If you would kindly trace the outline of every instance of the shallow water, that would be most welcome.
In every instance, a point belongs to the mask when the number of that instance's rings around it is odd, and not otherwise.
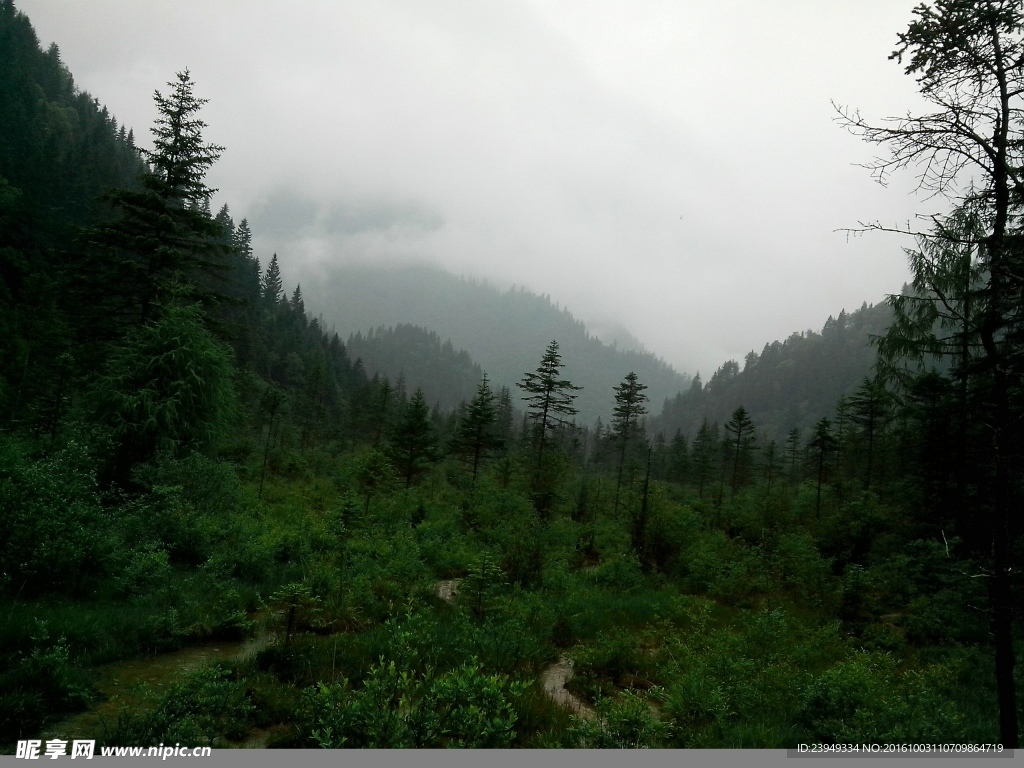
[[[161,694],[187,675],[206,665],[219,661],[244,658],[267,646],[275,636],[265,632],[247,640],[213,642],[151,657],[112,663],[97,668],[95,686],[103,699],[88,709],[50,726],[42,734],[42,739],[57,738],[65,739],[94,738],[115,727],[120,712],[124,709],[132,711],[140,707],[145,701]]]
[[[175,652],[103,665],[95,670],[95,686],[102,699],[88,709],[47,727],[41,735],[42,739],[95,738],[113,730],[122,711],[134,711],[152,701],[189,674],[205,666],[219,661],[243,659],[254,654],[271,643],[276,635],[263,631],[255,637],[242,641],[221,641],[192,646]],[[567,690],[564,685],[572,676],[572,662],[563,657],[542,672],[541,680],[545,693],[557,704],[586,719],[597,717],[594,709]],[[454,602],[461,578],[436,582],[437,596],[448,603]],[[262,747],[275,729],[263,729],[253,733],[243,747]]]

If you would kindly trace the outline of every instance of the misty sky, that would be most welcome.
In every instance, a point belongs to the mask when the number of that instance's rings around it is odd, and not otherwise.
[[[429,261],[463,274],[546,293],[596,329],[620,323],[681,371],[708,376],[720,363],[801,329],[820,329],[827,316],[881,300],[908,279],[902,248],[911,241],[877,233],[853,239],[833,230],[877,218],[890,225],[945,206],[914,195],[911,173],[882,188],[853,163],[869,161],[876,151],[836,126],[830,100],[855,106],[873,120],[919,107],[914,81],[887,59],[917,0],[706,0],[489,2],[478,0],[299,0],[263,2],[171,0],[67,2],[16,0],[45,45],[56,42],[79,87],[93,94],[148,147],[154,91],[188,67],[207,106],[207,139],[227,148],[208,180],[237,221],[248,216],[262,263],[277,251],[289,286],[313,279],[319,266],[333,261]]]

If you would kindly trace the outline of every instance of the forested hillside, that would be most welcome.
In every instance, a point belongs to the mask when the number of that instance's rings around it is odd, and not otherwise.
[[[66,320],[70,288],[83,277],[82,266],[61,257],[72,248],[80,229],[110,215],[110,208],[97,197],[108,186],[132,184],[142,165],[131,136],[90,95],[78,92],[54,45],[44,53],[27,19],[17,15],[12,6],[3,3],[0,48],[0,282],[0,406],[5,417],[21,422],[29,399],[48,400],[52,409],[55,383],[61,381],[73,343]],[[57,283],[69,290],[55,290]]]
[[[384,326],[411,324],[423,327],[468,353],[488,374],[494,382],[511,387],[535,366],[538,354],[553,339],[559,340],[568,376],[584,385],[578,399],[581,425],[600,417],[607,421],[611,414],[606,394],[632,369],[646,382],[655,403],[686,389],[690,380],[650,353],[614,348],[589,333],[584,323],[574,318],[567,308],[559,308],[546,296],[540,296],[520,288],[502,291],[488,284],[459,278],[436,267],[420,265],[381,267],[344,266],[329,270],[325,277],[309,284],[308,298],[311,308],[322,314],[326,325],[348,335]]]
[[[810,331],[792,334],[786,341],[766,344],[760,354],[752,351],[741,364],[733,360],[727,361],[706,381],[695,380],[689,389],[667,400],[658,416],[650,421],[650,432],[672,436],[676,431],[693,438],[704,421],[723,426],[738,406],[744,406],[763,435],[780,441],[794,428],[805,434],[821,416],[832,412],[843,396],[851,394],[867,376],[873,379],[877,350],[872,341],[883,335],[892,321],[892,310],[887,304],[865,305],[849,314],[844,311],[828,319],[820,333]]]
[[[450,340],[443,342],[435,332],[407,324],[400,324],[394,327],[370,329],[365,335],[359,332],[348,337],[346,344],[351,358],[361,363],[368,375],[381,374],[401,388],[411,389],[422,388],[428,402],[445,410],[455,410],[461,403],[470,401],[483,374],[481,367],[463,350],[456,351]]]
[[[76,88],[55,47],[41,52],[31,26],[10,0],[0,0],[0,624],[0,751],[53,749],[83,738],[103,747],[172,744],[221,748],[792,748],[799,744],[959,744],[996,753],[1018,746],[1022,537],[1020,524],[1024,363],[1016,200],[1007,180],[1021,166],[1020,115],[1000,113],[1009,130],[995,155],[1015,157],[978,198],[971,197],[912,253],[913,282],[901,295],[764,350],[670,403],[655,435],[644,423],[677,375],[648,355],[612,353],[545,298],[459,283],[460,310],[494,346],[476,367],[447,328],[399,326],[350,339],[383,367],[421,356],[423,380],[448,391],[437,395],[384,374],[369,376],[340,338],[341,319],[314,319],[298,286],[290,288],[288,258],[254,253],[249,223],[214,203],[206,175],[226,149],[206,142],[201,87],[186,69],[155,85],[156,119],[143,143]],[[1017,4],[979,26],[944,5],[909,28],[905,43],[929,59],[995,34],[1014,62],[1024,58],[1024,9]],[[435,301],[453,282],[438,273],[395,271],[354,289],[387,303],[419,291]],[[885,329],[872,378],[865,336]],[[941,80],[963,64],[955,57],[928,74]],[[1017,72],[984,45],[971,54]],[[519,333],[512,319],[542,318]],[[975,137],[1001,136],[982,123]]]

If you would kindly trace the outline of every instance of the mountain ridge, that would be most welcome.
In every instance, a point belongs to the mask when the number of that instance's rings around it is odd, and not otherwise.
[[[470,354],[496,385],[514,386],[527,372],[535,370],[547,345],[554,339],[559,345],[566,377],[582,388],[576,402],[581,423],[610,418],[614,404],[614,388],[632,370],[647,387],[651,402],[657,404],[685,389],[691,380],[651,352],[617,348],[603,341],[563,306],[554,303],[550,297],[515,286],[504,291],[485,281],[457,276],[441,268],[428,265],[396,266],[337,266],[324,273],[319,279],[306,281],[302,292],[309,306],[343,337],[377,328],[408,324],[420,327]]]
[[[858,310],[829,317],[820,331],[793,332],[786,340],[767,342],[760,354],[752,351],[746,355],[742,368],[737,360],[729,360],[722,364],[704,385],[698,377],[690,389],[668,400],[659,415],[649,420],[650,431],[670,437],[677,430],[690,439],[694,437],[705,419],[711,424],[724,424],[738,407],[744,407],[760,433],[767,439],[783,440],[790,429],[809,430],[818,419],[833,414],[841,397],[854,391],[872,372],[876,355],[871,339],[884,333],[892,319],[892,310],[884,301],[874,305],[864,302]]]

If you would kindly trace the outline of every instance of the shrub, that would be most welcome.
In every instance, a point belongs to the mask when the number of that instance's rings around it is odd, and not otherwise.
[[[836,665],[822,674],[807,687],[802,698],[799,714],[800,723],[807,729],[809,740],[829,743],[894,742],[913,743],[955,739],[960,730],[960,717],[945,691],[952,683],[953,673],[943,665],[900,673],[890,654],[858,652],[849,659]]]
[[[63,636],[52,642],[44,622],[37,622],[36,635],[33,639],[34,649],[16,660],[10,669],[0,674],[0,743],[9,742],[31,735],[49,718],[56,714],[80,710],[92,699],[92,688],[86,675],[71,660],[70,651],[66,640]]]
[[[601,698],[596,702],[597,716],[593,719],[574,718],[574,725],[570,731],[578,738],[582,748],[599,749],[624,749],[657,748],[665,746],[672,733],[672,726],[658,718],[645,697],[632,691],[627,691],[614,698]]]
[[[36,460],[29,458],[25,446],[8,439],[0,439],[0,536],[0,588],[26,596],[56,591],[75,592],[90,578],[104,575],[109,569],[115,543],[112,539],[110,520],[102,505],[91,466],[93,460],[82,445],[74,442],[46,457]]]
[[[175,743],[198,745],[223,745],[223,739],[236,740],[245,736],[253,725],[256,708],[250,699],[245,681],[237,678],[229,667],[221,664],[199,670],[173,686],[160,700],[155,708],[147,712],[122,712],[114,729],[102,742],[110,744],[142,744]]]
[[[783,582],[794,587],[802,598],[817,607],[823,607],[834,602],[835,580],[831,573],[831,563],[821,556],[811,536],[805,530],[781,535],[776,539],[772,558],[775,568]]]
[[[511,679],[504,675],[486,675],[475,660],[443,673],[409,671],[393,661],[385,662],[382,657],[358,690],[353,690],[347,681],[331,685],[322,684],[306,692],[310,739],[322,748],[432,748],[437,747],[508,748],[516,737],[517,703],[529,684]]]

